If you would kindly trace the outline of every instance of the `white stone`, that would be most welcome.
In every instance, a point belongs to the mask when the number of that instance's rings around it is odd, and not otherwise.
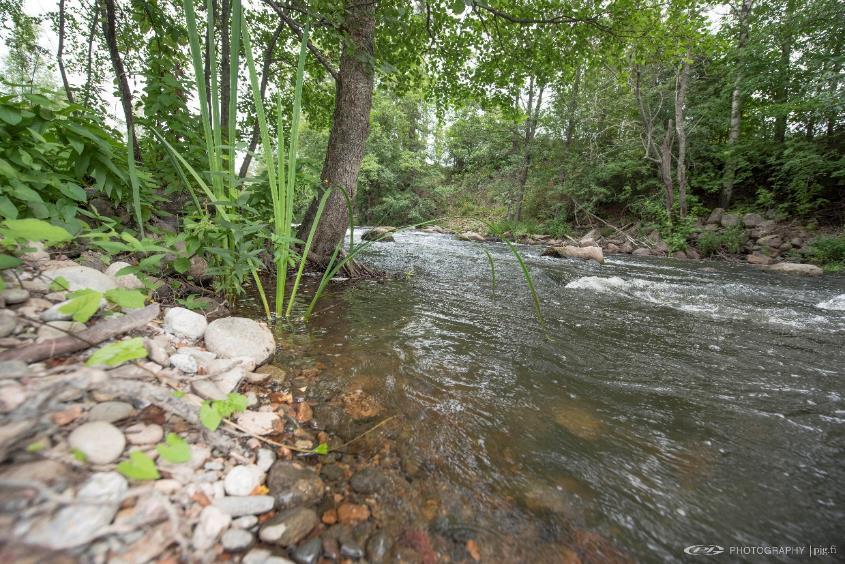
[[[16,383],[8,383],[0,387],[0,411],[5,412],[9,412],[15,409],[23,403],[27,397],[24,387]]]
[[[120,275],[118,274],[122,269],[133,266],[128,263],[121,261],[116,261],[110,265],[105,271],[105,274],[114,279],[118,287],[129,289],[142,289],[145,287],[143,282],[133,273],[128,273]]]
[[[214,400],[224,400],[227,398],[227,394],[222,391],[214,382],[206,379],[199,379],[191,382],[191,387],[196,394],[205,399]]]
[[[231,469],[227,474],[224,481],[224,486],[227,494],[231,496],[249,496],[256,487],[260,486],[264,479],[264,473],[256,465],[239,465]]]
[[[208,324],[205,316],[182,307],[173,307],[165,314],[163,327],[165,331],[179,337],[192,340],[196,340],[202,337],[207,330]]]
[[[111,423],[124,419],[134,414],[135,411],[132,405],[125,402],[115,401],[107,401],[98,404],[93,407],[89,413],[88,418],[89,421],[103,421]]]
[[[236,367],[224,373],[214,377],[212,380],[221,391],[225,394],[235,391],[247,373],[241,366],[236,366]]]
[[[42,275],[52,281],[59,277],[63,278],[68,282],[69,290],[74,291],[84,289],[89,289],[104,292],[117,287],[117,283],[109,276],[92,268],[83,266],[69,266],[45,271]]]
[[[240,317],[228,317],[215,320],[210,323],[205,333],[205,344],[207,349],[215,353],[222,358],[232,358],[244,356],[251,358],[258,364],[262,364],[271,358],[275,350],[275,340],[271,331],[266,327],[253,320]]]
[[[265,448],[260,448],[257,452],[256,466],[263,472],[268,472],[270,468],[275,461],[276,460],[276,456],[273,450]]]
[[[254,536],[246,530],[238,528],[233,528],[226,531],[223,535],[221,541],[224,550],[231,552],[239,552],[247,549],[254,543]]]
[[[96,421],[83,424],[74,430],[68,437],[68,442],[71,448],[81,451],[92,464],[107,464],[116,460],[124,450],[126,440],[122,432],[110,423],[102,421]]]
[[[98,536],[101,530],[109,525],[117,512],[123,495],[129,489],[126,479],[116,472],[94,473],[81,487],[77,496],[77,502],[60,509],[54,517],[38,522],[34,528],[29,531],[25,538],[26,542],[37,545],[43,545],[56,550],[63,550],[86,544]]]
[[[225,529],[227,529],[231,522],[231,516],[230,516],[214,506],[206,506],[201,512],[199,521],[194,531],[192,543],[197,550],[207,550],[212,547]]]
[[[193,356],[181,353],[177,353],[168,358],[171,365],[181,371],[188,374],[193,374],[197,372],[198,368],[198,364],[196,360]]]
[[[164,430],[160,425],[154,424],[146,424],[141,423],[131,426],[125,429],[125,435],[130,444],[137,445],[146,445],[158,443],[164,437]]]
[[[237,415],[236,422],[248,432],[255,435],[267,435],[274,432],[274,423],[280,420],[277,414],[269,412],[246,411]]]

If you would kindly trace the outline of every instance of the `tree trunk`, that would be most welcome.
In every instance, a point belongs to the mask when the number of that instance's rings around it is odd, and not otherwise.
[[[676,132],[678,140],[678,152],[676,168],[676,172],[679,191],[679,215],[682,220],[686,216],[687,211],[686,192],[687,181],[685,156],[687,147],[687,139],[685,131],[685,100],[690,69],[688,52],[678,76],[676,89],[675,104],[675,110]]]
[[[281,23],[277,27],[264,52],[261,78],[260,83],[260,97],[263,102],[267,86],[273,54],[277,41],[285,24]],[[253,126],[248,147],[239,171],[239,177],[243,178],[246,176],[259,140],[259,127],[257,121]]]
[[[529,94],[527,110],[528,117],[525,130],[523,152],[524,153],[523,164],[518,178],[517,191],[512,217],[512,219],[518,222],[522,220],[522,210],[524,199],[526,185],[532,158],[531,151],[531,145],[536,132],[537,124],[544,91],[545,85],[540,85],[536,100],[534,98],[534,79],[531,78],[529,89]]]
[[[789,112],[785,108],[789,98],[789,90],[790,68],[793,44],[792,19],[794,11],[793,0],[787,0],[785,10],[781,24],[779,43],[780,43],[780,56],[778,73],[776,77],[777,83],[775,87],[775,102],[779,107],[775,120],[774,141],[779,144],[784,144]]]
[[[749,34],[749,18],[754,0],[744,0],[739,15],[739,35],[737,47],[737,63],[731,100],[730,127],[728,141],[728,154],[722,181],[722,188],[720,196],[720,206],[726,208],[730,205],[736,173],[737,161],[735,153],[738,140],[740,135],[741,121],[742,91],[744,56]]]
[[[134,157],[138,163],[142,161],[140,148],[134,128],[134,118],[132,104],[132,95],[121,56],[118,49],[116,37],[115,8],[114,0],[99,0],[102,14],[102,28],[108,47],[111,61],[117,83],[122,106],[125,118],[129,141],[132,145]]]
[[[345,0],[344,28],[347,36],[343,46],[337,83],[333,121],[321,178],[323,189],[331,188],[335,189],[329,197],[323,214],[318,223],[311,251],[320,260],[326,260],[344,238],[352,211],[347,209],[346,199],[338,190],[345,190],[350,201],[354,201],[357,179],[363,157],[368,131],[374,84],[374,70],[371,62],[374,52],[376,15],[374,3],[355,0]],[[299,236],[304,240],[316,215],[318,200],[314,200],[306,213]]]
[[[660,175],[663,181],[665,190],[665,203],[669,219],[671,220],[673,214],[674,194],[672,171],[672,157],[671,150],[673,142],[673,119],[668,119],[663,140],[660,147],[659,167]]]
[[[73,103],[74,99],[73,94],[68,81],[63,59],[65,32],[65,0],[59,0],[59,6],[58,37],[57,60],[60,73],[65,92],[69,102]]]
[[[565,134],[565,145],[567,148],[571,147],[574,135],[575,121],[580,86],[581,74],[581,67],[576,68],[576,72],[569,102],[567,109],[567,124]]]
[[[89,36],[87,41],[86,78],[83,104],[86,108],[90,106],[90,101],[92,85],[93,48],[94,39],[96,32],[100,11],[98,7],[94,4]]]

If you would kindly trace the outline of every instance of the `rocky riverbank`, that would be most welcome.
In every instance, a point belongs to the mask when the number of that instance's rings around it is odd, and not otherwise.
[[[173,307],[162,314],[158,303],[132,309],[94,303],[99,312],[86,322],[74,321],[65,306],[75,290],[105,291],[137,286],[133,275],[118,276],[123,265],[103,265],[102,272],[41,251],[24,255],[24,265],[3,272],[7,288],[0,295],[0,525],[0,560],[7,562],[208,562],[226,559],[251,563],[316,562],[322,559],[385,561],[401,531],[388,536],[383,530],[375,495],[384,478],[374,469],[357,472],[360,462],[347,452],[363,440],[343,441],[317,423],[308,395],[319,372],[317,368],[287,369],[270,364],[277,346],[272,332],[261,323],[241,317],[208,318],[185,308]],[[364,438],[382,409],[358,390],[337,398],[338,411],[332,412],[338,427],[364,417]],[[118,343],[120,354],[100,363],[96,354]],[[140,352],[129,353],[128,343],[140,343]],[[217,410],[218,421],[209,420],[208,412]],[[399,543],[397,550],[414,550]],[[64,290],[53,287],[61,279]]]
[[[608,225],[582,230],[580,234],[559,239],[546,235],[529,235],[515,236],[508,232],[498,236],[472,231],[453,232],[439,226],[424,227],[421,231],[433,233],[453,233],[458,239],[475,242],[509,240],[528,245],[541,245],[545,247],[544,255],[551,256],[579,258],[603,262],[604,255],[622,254],[663,257],[687,260],[711,259],[740,261],[776,272],[815,276],[823,274],[822,268],[808,262],[809,245],[817,235],[814,229],[796,222],[777,222],[755,213],[749,213],[742,216],[728,213],[716,207],[707,219],[699,219],[684,243],[685,250],[673,250],[657,231],[653,230],[644,237],[640,235],[641,227],[637,224],[621,229]],[[379,227],[372,231],[382,233],[394,228]]]

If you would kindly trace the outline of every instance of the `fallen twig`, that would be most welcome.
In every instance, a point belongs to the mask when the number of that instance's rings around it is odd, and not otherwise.
[[[141,327],[157,317],[160,312],[160,306],[156,303],[118,318],[104,320],[92,327],[73,336],[64,337],[30,345],[17,349],[10,350],[0,354],[0,360],[20,360],[31,363],[85,349],[119,335]]]

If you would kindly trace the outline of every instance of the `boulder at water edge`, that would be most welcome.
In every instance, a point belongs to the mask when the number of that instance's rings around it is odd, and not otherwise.
[[[468,241],[485,242],[485,237],[478,233],[470,231],[460,233],[457,237],[458,240]]]
[[[371,229],[362,235],[361,239],[367,241],[394,242],[394,237],[390,234],[396,231],[396,227],[380,226]]]
[[[813,276],[820,276],[824,271],[819,267],[815,265],[798,263],[784,262],[768,266],[765,268],[771,271],[780,273]]]
[[[576,258],[587,260],[592,260],[600,264],[604,261],[603,253],[601,247],[596,246],[582,247],[577,247],[569,245],[558,247],[551,247],[542,254],[547,255],[563,257]]]
[[[205,316],[182,307],[173,307],[165,314],[163,327],[166,332],[182,338],[193,340],[201,338],[206,331],[208,324]]]
[[[254,360],[256,364],[262,364],[270,359],[275,349],[275,340],[271,331],[265,326],[251,319],[239,317],[226,317],[214,321],[209,324],[205,332],[205,344],[207,349],[222,358],[248,357]]]

